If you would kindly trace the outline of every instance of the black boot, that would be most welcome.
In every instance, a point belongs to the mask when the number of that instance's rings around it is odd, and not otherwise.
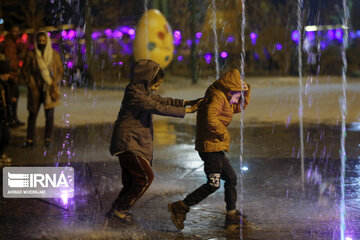
[[[127,210],[116,210],[112,209],[107,213],[106,213],[104,221],[104,229],[109,228],[114,228],[130,226],[135,226],[137,225],[133,218],[132,214]]]
[[[28,139],[28,140],[25,141],[22,146],[24,148],[33,148],[34,146],[34,145],[33,141]]]
[[[182,201],[178,201],[176,202],[170,203],[168,204],[168,208],[171,213],[172,217],[172,220],[174,224],[178,230],[182,230],[184,227],[184,222],[186,219],[186,214],[189,212],[190,208]]]

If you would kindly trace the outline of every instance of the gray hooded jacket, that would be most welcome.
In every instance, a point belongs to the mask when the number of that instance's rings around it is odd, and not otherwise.
[[[134,153],[134,154],[151,162],[153,153],[153,129],[152,114],[176,117],[184,117],[185,113],[184,100],[180,99],[164,98],[160,96],[152,94],[149,89],[150,83],[161,69],[159,65],[153,61],[149,60],[139,60],[135,65],[131,81],[126,87],[121,107],[116,121],[115,122],[111,142],[110,151],[111,155],[116,155],[123,152],[130,151]]]

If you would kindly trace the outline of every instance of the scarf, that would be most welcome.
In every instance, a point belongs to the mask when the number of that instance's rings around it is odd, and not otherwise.
[[[35,41],[35,55],[38,66],[43,79],[48,86],[52,84],[53,83],[53,79],[50,73],[51,71],[53,60],[53,51],[51,43],[51,39],[46,31],[41,31],[37,33],[37,35],[40,33],[45,33],[46,38],[47,38],[46,46],[44,50],[44,54],[42,54],[38,47],[37,41]]]

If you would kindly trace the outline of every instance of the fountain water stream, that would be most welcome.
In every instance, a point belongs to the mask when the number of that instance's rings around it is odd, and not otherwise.
[[[216,9],[215,0],[212,0],[211,9],[212,9],[213,17],[212,21],[212,25],[214,36],[214,56],[216,67],[216,79],[218,79],[220,75],[219,63],[218,56],[219,58],[218,49],[218,37],[216,27],[217,18],[216,15]]]
[[[304,164],[304,151],[303,130],[303,100],[302,96],[303,94],[303,90],[302,63],[302,31],[303,27],[302,22],[302,18],[303,0],[298,0],[297,9],[297,29],[299,36],[298,49],[298,63],[299,85],[299,114],[298,112],[299,118],[299,126],[300,144],[300,148],[301,170],[301,179],[303,187],[304,188],[305,177]]]
[[[346,126],[347,104],[346,96],[347,84],[347,77],[346,79],[347,66],[346,49],[348,46],[348,31],[349,11],[346,0],[342,0],[343,6],[344,15],[343,20],[343,27],[344,31],[343,38],[343,44],[341,49],[342,63],[343,61],[342,72],[342,91],[343,95],[339,99],[340,108],[341,112],[341,149],[340,153],[341,159],[341,191],[340,214],[340,228],[341,232],[340,234],[341,240],[345,240],[345,232],[346,228],[345,219],[346,214],[345,211],[345,179],[346,157],[345,143],[346,133]]]

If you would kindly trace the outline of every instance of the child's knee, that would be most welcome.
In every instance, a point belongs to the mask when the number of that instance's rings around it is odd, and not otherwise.
[[[213,186],[208,183],[208,192],[211,194],[218,190],[220,186]]]

